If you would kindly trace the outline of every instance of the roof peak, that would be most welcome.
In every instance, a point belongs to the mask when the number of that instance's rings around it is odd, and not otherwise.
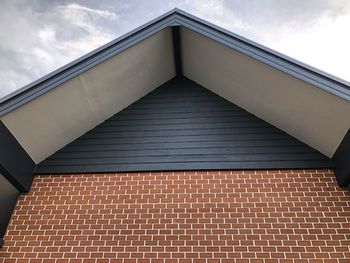
[[[50,73],[27,85],[11,93],[0,99],[0,117],[58,86],[59,85],[122,51],[167,27],[172,26],[181,26],[186,27],[201,34],[262,62],[313,85],[327,92],[331,93],[344,99],[350,102],[350,83],[341,79],[305,64],[243,37],[229,31],[197,17],[179,8],[174,8],[160,16],[102,46]]]

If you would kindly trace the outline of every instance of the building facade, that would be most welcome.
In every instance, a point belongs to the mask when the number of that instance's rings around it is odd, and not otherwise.
[[[0,166],[1,238],[0,261],[5,262],[232,262],[346,262],[350,259],[350,194],[347,188],[350,183],[350,87],[340,80],[176,9],[75,61],[10,95],[0,100]]]

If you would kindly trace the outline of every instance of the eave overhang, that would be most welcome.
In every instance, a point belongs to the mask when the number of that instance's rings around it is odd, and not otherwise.
[[[181,49],[184,42],[180,38],[185,37],[184,32],[189,31],[195,32],[211,41],[219,43],[221,47],[244,56],[276,71],[283,75],[301,83],[316,92],[327,94],[334,103],[322,108],[323,113],[329,112],[331,106],[337,106],[337,110],[332,110],[333,115],[339,115],[334,125],[328,125],[328,127],[343,126],[338,129],[331,142],[324,147],[319,143],[330,137],[324,123],[320,126],[320,119],[314,129],[310,123],[306,138],[298,132],[294,133],[284,123],[274,122],[272,118],[268,119],[269,111],[260,117],[290,134],[330,157],[332,157],[336,149],[342,147],[341,139],[348,129],[347,125],[349,120],[346,116],[347,107],[350,100],[350,83],[309,66],[235,34],[198,18],[178,9],[175,9],[97,49],[26,86],[0,99],[0,118],[35,162],[39,162],[64,146],[104,120],[111,116],[112,112],[106,113],[101,117],[73,134],[62,139],[57,144],[37,155],[33,153],[28,145],[18,132],[18,130],[23,130],[23,125],[14,128],[12,121],[29,123],[30,118],[18,118],[16,109],[21,110],[29,105],[42,95],[46,94],[50,95],[55,91],[60,90],[55,88],[61,87],[93,68],[95,69],[106,61],[127,50],[167,29],[172,26],[173,51],[175,65],[174,70],[177,76],[183,74],[191,79],[187,72],[182,72],[187,64],[183,62],[186,57]],[[324,129],[323,135],[315,143],[307,137],[311,136]],[[312,107],[320,110],[326,101],[322,101]],[[70,132],[69,121],[65,127],[59,126],[66,132]],[[289,84],[290,89],[297,93],[295,84]],[[316,113],[312,112],[305,120],[310,121]],[[226,98],[224,93],[217,92],[217,94],[233,102],[232,98]],[[281,87],[277,85],[276,93],[280,93]],[[301,128],[304,132],[304,123],[298,123]],[[246,105],[241,106],[247,110],[252,110]],[[126,104],[131,103],[137,98],[130,99]],[[251,111],[255,115],[259,116],[258,111]],[[150,91],[145,88],[143,96]],[[273,113],[279,112],[278,108],[274,108]],[[289,113],[290,109],[286,108],[284,114]],[[258,97],[254,91],[250,95]],[[299,121],[292,118],[291,123]],[[271,80],[277,76],[269,76]],[[120,105],[121,109],[128,105]],[[52,96],[53,99],[57,101],[57,97]],[[49,140],[56,134],[51,134]],[[284,100],[291,100],[287,96]],[[34,134],[39,138],[41,134]],[[26,141],[33,141],[30,137]],[[13,114],[10,119],[6,117]],[[309,109],[304,104],[304,109]],[[285,118],[287,123],[290,118]],[[316,115],[322,115],[319,111]],[[168,79],[172,73],[167,75]],[[206,88],[210,88],[203,84]],[[229,90],[233,87],[229,86]]]
[[[31,101],[74,77],[130,47],[136,44],[167,27],[172,26],[182,26],[190,29],[218,42],[288,74],[331,94],[335,95],[347,101],[350,101],[350,83],[295,60],[254,42],[205,21],[178,9],[173,10],[118,38],[70,63],[37,80],[26,86],[0,99],[0,117]]]

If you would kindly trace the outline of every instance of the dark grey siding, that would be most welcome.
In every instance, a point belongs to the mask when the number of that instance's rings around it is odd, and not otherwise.
[[[65,147],[41,163],[37,169],[37,173],[79,173],[129,171],[172,170],[232,169],[295,168],[310,168],[333,167],[330,159],[269,124],[193,82],[183,77],[178,77],[163,85]]]
[[[336,177],[340,186],[347,187],[348,187],[350,191],[350,129],[349,129],[343,139],[337,150],[332,158],[334,162],[336,167],[335,170]]]
[[[34,162],[3,123],[0,120],[0,171],[7,180],[11,182],[16,188],[22,192],[28,192],[30,188],[33,178],[33,174],[36,166]]]
[[[1,239],[3,238],[6,231],[7,226],[10,219],[18,197],[20,193],[1,173],[0,176],[0,248],[2,243]]]
[[[3,244],[3,237],[10,219],[18,197],[20,193],[29,191],[33,179],[33,175],[36,165],[4,124],[0,120],[0,248]]]

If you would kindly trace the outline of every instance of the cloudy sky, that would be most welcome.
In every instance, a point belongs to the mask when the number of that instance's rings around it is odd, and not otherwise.
[[[227,29],[310,65],[346,80],[350,82],[350,1],[346,0],[190,0],[149,0],[145,1],[131,0],[1,0],[0,17],[0,97],[5,95],[41,77],[55,69],[106,43],[140,25],[176,7]]]

